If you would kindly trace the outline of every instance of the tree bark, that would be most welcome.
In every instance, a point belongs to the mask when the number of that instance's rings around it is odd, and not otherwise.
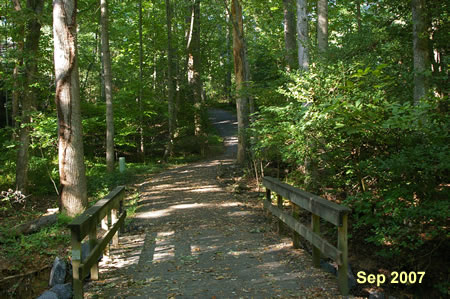
[[[62,211],[67,213],[70,216],[74,216],[84,211],[87,206],[87,198],[86,181],[83,149],[81,115],[80,106],[79,83],[79,77],[77,59],[77,49],[76,36],[77,32],[76,17],[77,8],[76,4],[77,0],[53,0],[53,7],[54,62],[55,67],[56,89],[55,99],[58,116],[58,131],[60,190],[61,204]]]
[[[318,0],[317,5],[317,13],[318,17],[317,22],[317,31],[318,51],[321,53],[325,53],[328,49],[328,0]]]
[[[426,73],[430,66],[429,49],[429,45],[427,28],[425,0],[412,0],[411,4],[412,10],[413,32],[413,46],[414,68],[414,95],[413,93],[414,103],[417,105],[426,94],[428,90],[428,79]]]
[[[232,104],[231,90],[231,59],[230,55],[231,49],[231,32],[229,24],[230,18],[230,17],[227,11],[226,14],[226,39],[225,60],[225,64],[224,62],[225,69],[224,88],[224,92],[226,100],[231,104]]]
[[[142,20],[142,0],[139,0],[139,7],[138,5],[139,13],[139,84],[139,95],[138,99],[139,103],[139,112],[140,117],[139,126],[140,144],[139,149],[141,155],[144,160],[145,157],[144,137],[143,126],[143,112],[142,105],[143,87],[142,89],[143,83],[143,40],[142,25],[143,27]]]
[[[21,234],[26,235],[35,233],[39,231],[43,228],[54,224],[57,222],[58,216],[57,214],[53,214],[49,215],[43,216],[35,220],[29,221],[25,223],[21,224],[18,225],[12,228],[12,230],[15,235],[19,235]]]
[[[356,11],[357,25],[358,31],[360,34],[362,30],[361,13],[361,7],[360,0],[356,0]]]
[[[194,110],[194,132],[195,136],[200,136],[202,133],[201,121],[202,97],[202,90],[200,74],[201,70],[200,34],[200,0],[191,0],[190,23],[187,45],[188,57],[188,84],[193,98]]]
[[[299,68],[305,71],[309,70],[309,48],[308,27],[307,4],[307,0],[297,0],[297,33],[298,55],[298,60]]]
[[[27,22],[27,33],[24,46],[25,83],[26,81],[21,103],[22,105],[21,121],[19,133],[19,147],[17,155],[16,168],[16,189],[26,194],[28,182],[28,174],[30,135],[31,114],[35,104],[36,93],[35,89],[32,85],[36,83],[37,63],[39,47],[39,41],[41,33],[41,25],[39,19],[42,14],[44,0],[27,0],[27,9],[32,11],[32,16]]]
[[[173,155],[174,136],[175,130],[175,101],[174,78],[173,54],[172,39],[172,10],[170,0],[165,0],[166,8],[167,32],[168,44],[167,42],[168,52],[168,106],[169,138],[165,155],[166,158]]]
[[[297,60],[296,56],[297,52],[296,45],[296,36],[295,13],[295,2],[292,0],[283,0],[284,16],[284,33],[285,47],[286,51],[285,53],[285,57],[287,64],[287,70],[291,71],[295,69],[297,65]]]
[[[19,76],[19,69],[22,68],[23,64],[24,37],[24,28],[23,23],[19,22],[14,25],[17,26],[19,39],[17,41],[18,58],[15,63],[15,66],[13,72],[13,81],[12,104],[12,116],[11,114],[12,122],[12,126],[17,129],[17,125],[16,118],[19,113],[19,105],[21,93],[20,91],[22,88],[21,83],[20,85],[21,80]],[[22,9],[21,4],[19,0],[13,0],[13,3],[15,11],[20,12]]]
[[[105,94],[106,102],[106,167],[108,172],[112,172],[114,169],[114,128],[113,105],[112,84],[112,80],[111,59],[109,45],[108,16],[108,5],[107,0],[100,0],[101,6],[101,29],[102,49],[102,53],[104,73]]]
[[[232,0],[232,6],[231,11],[233,26],[233,48],[234,62],[235,78],[237,95],[236,102],[238,126],[238,143],[237,164],[244,164],[246,160],[247,140],[245,131],[249,123],[249,109],[248,98],[245,94],[245,89],[247,74],[247,66],[245,50],[244,33],[243,29],[242,8],[239,0]]]

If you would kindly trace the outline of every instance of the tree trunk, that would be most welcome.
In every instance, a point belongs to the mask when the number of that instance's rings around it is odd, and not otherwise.
[[[285,50],[286,48],[285,56],[287,64],[287,70],[290,71],[295,70],[297,62],[296,53],[297,52],[296,45],[296,36],[295,13],[295,2],[292,0],[283,0],[284,14],[284,30]]]
[[[102,53],[104,72],[105,93],[106,103],[106,167],[108,172],[112,172],[114,169],[114,129],[113,106],[112,84],[112,80],[111,59],[109,45],[108,18],[108,5],[107,0],[100,0],[101,6],[101,29],[102,49]]]
[[[328,49],[328,0],[318,0],[317,5],[317,13],[318,17],[317,22],[317,31],[318,51],[321,53],[325,53]]]
[[[17,26],[18,30],[19,39],[17,41],[18,58],[15,63],[15,66],[13,72],[13,81],[12,104],[12,116],[11,114],[12,122],[12,126],[17,129],[17,125],[16,118],[19,113],[19,105],[21,93],[20,91],[22,88],[21,83],[20,85],[21,80],[19,77],[19,70],[23,65],[24,35],[24,26],[20,21],[14,25]],[[15,11],[20,12],[22,8],[19,0],[13,0],[14,7]]]
[[[12,228],[12,231],[14,235],[19,235],[21,234],[26,235],[35,233],[41,230],[42,228],[47,227],[56,223],[58,219],[58,215],[56,214],[52,214],[50,215],[46,215],[39,218],[35,220],[28,221],[28,222],[17,225]]]
[[[26,193],[28,181],[29,148],[30,140],[30,129],[29,125],[31,121],[31,112],[36,103],[35,102],[36,93],[35,89],[32,85],[36,83],[37,63],[39,47],[39,42],[41,25],[39,19],[42,14],[44,0],[27,0],[27,9],[33,12],[33,16],[27,21],[27,34],[24,46],[24,57],[25,73],[26,77],[24,81],[26,82],[21,102],[22,106],[21,121],[19,135],[19,147],[17,155],[16,170],[16,189]]]
[[[308,27],[307,4],[307,0],[297,0],[297,33],[298,55],[298,60],[299,68],[305,71],[309,70],[309,48]]]
[[[87,206],[87,197],[85,167],[84,163],[79,89],[79,77],[77,59],[77,49],[76,38],[77,28],[76,24],[77,0],[53,0],[53,7],[54,62],[55,66],[56,90],[55,101],[58,114],[58,134],[60,189],[61,205],[62,211],[67,213],[70,216],[74,216],[84,211]]]
[[[201,121],[202,91],[200,75],[200,69],[201,65],[200,58],[201,53],[200,50],[200,0],[191,0],[190,24],[187,42],[188,60],[188,84],[193,98],[194,108],[194,130],[195,136],[199,136],[202,134]]]
[[[362,30],[361,17],[361,7],[360,0],[356,0],[356,11],[357,25],[358,31],[360,34]]]
[[[168,107],[169,137],[168,144],[167,144],[165,156],[166,158],[173,155],[174,134],[175,130],[175,120],[174,116],[175,112],[175,103],[174,76],[173,58],[172,37],[172,10],[170,0],[165,0],[166,8],[167,26],[167,30],[168,44],[167,42],[168,50],[168,98]]]
[[[230,16],[229,15],[227,11],[226,16],[226,39],[225,60],[225,64],[224,62],[225,69],[224,88],[224,92],[226,100],[231,104],[232,104],[231,90],[231,59],[230,55],[231,45],[231,35],[229,23]]]
[[[249,122],[248,99],[245,93],[245,87],[247,75],[246,67],[247,67],[245,51],[244,34],[243,28],[242,9],[239,0],[233,0],[231,12],[233,25],[233,50],[234,60],[235,78],[237,95],[236,102],[238,126],[238,143],[237,164],[244,164],[246,160],[247,140],[245,132]]]
[[[428,79],[426,73],[430,66],[429,51],[429,45],[427,28],[426,15],[425,0],[412,0],[411,4],[412,6],[413,36],[413,45],[414,67],[414,103],[417,105],[426,94],[428,89]]]
[[[142,18],[142,0],[139,0],[139,7],[138,5],[139,13],[139,95],[138,99],[139,103],[139,116],[140,114],[139,128],[140,142],[139,151],[144,161],[145,155],[144,139],[143,128],[143,112],[142,105],[143,87],[142,89],[143,83],[143,49]]]

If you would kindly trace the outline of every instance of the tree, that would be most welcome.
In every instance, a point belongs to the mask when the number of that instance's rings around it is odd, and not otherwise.
[[[360,0],[356,0],[356,13],[357,25],[358,31],[360,34],[362,29],[361,18],[361,5]]]
[[[83,149],[81,115],[80,107],[79,80],[77,57],[77,26],[76,21],[77,5],[77,1],[73,0],[54,0],[53,5],[54,60],[56,84],[55,100],[58,116],[58,133],[60,192],[61,207],[69,216],[73,216],[84,211],[87,206],[87,198],[85,168],[83,157]]]
[[[322,53],[326,52],[328,48],[328,0],[318,0],[317,5],[317,33],[318,51]]]
[[[284,16],[284,32],[285,48],[286,52],[285,54],[287,65],[288,72],[295,69],[297,64],[296,51],[296,41],[295,8],[295,4],[293,0],[283,0]]]
[[[176,111],[175,110],[174,68],[173,61],[174,52],[172,45],[172,14],[173,14],[171,5],[170,0],[165,0],[166,8],[167,32],[167,55],[168,59],[167,63],[168,83],[168,111],[169,133],[169,138],[166,149],[165,157],[172,156],[173,154],[173,150],[175,127],[176,122],[175,115]]]
[[[201,63],[200,40],[200,0],[190,0],[191,4],[189,28],[187,38],[188,66],[187,65],[189,87],[193,98],[194,106],[194,130],[195,136],[200,136],[202,133],[201,121],[202,91],[202,84],[200,75],[201,71]]]
[[[139,113],[140,117],[139,122],[140,144],[139,149],[141,156],[145,157],[144,137],[143,130],[143,111],[142,107],[143,87],[143,35],[142,31],[143,27],[142,20],[142,0],[139,0],[139,6],[138,4],[139,14],[139,96],[138,94]]]
[[[309,51],[308,46],[309,42],[308,33],[308,27],[307,4],[307,0],[297,0],[297,33],[298,55],[298,60],[299,68],[305,71],[309,69]]]
[[[422,98],[426,95],[428,87],[428,79],[426,73],[430,66],[428,32],[427,33],[426,13],[425,0],[412,0],[411,4],[412,10],[413,32],[413,45],[414,67],[414,103],[418,104],[421,98]]]
[[[108,5],[107,0],[100,0],[101,10],[101,20],[102,54],[104,74],[105,95],[106,101],[106,167],[108,172],[112,172],[114,169],[114,126],[113,107],[112,84],[112,80],[111,61],[109,45],[108,20]]]
[[[16,189],[26,193],[28,182],[29,153],[30,137],[30,133],[31,113],[36,104],[36,90],[33,85],[36,81],[38,67],[37,54],[39,50],[39,40],[41,32],[41,26],[39,18],[42,14],[44,0],[27,0],[27,9],[31,11],[31,15],[26,24],[26,36],[24,46],[25,85],[24,92],[21,99],[21,120],[19,136],[19,147],[17,155],[16,170]],[[15,1],[16,10],[20,8],[20,3]]]
[[[21,89],[19,82],[20,82],[19,75],[19,70],[23,64],[24,32],[24,27],[21,21],[16,23],[17,33],[18,39],[17,37],[17,43],[18,57],[15,62],[13,73],[13,81],[12,104],[12,123],[15,128],[17,124],[15,119],[18,115],[19,111],[19,101],[20,94],[19,90]],[[13,0],[14,8],[17,13],[20,13],[22,10],[20,0]]]
[[[231,43],[232,36],[230,27],[229,22],[230,24],[230,17],[228,11],[226,13],[226,23],[225,25],[226,29],[226,33],[225,37],[226,41],[225,43],[226,45],[225,54],[224,52],[225,59],[224,64],[225,68],[224,85],[224,93],[225,97],[230,104],[232,104],[231,89],[231,54],[230,56],[231,50]]]
[[[249,123],[249,116],[248,99],[245,93],[247,73],[247,62],[245,45],[242,12],[242,7],[239,0],[232,0],[231,14],[233,26],[233,45],[234,65],[236,88],[237,96],[236,103],[238,126],[238,141],[237,164],[244,164],[246,160],[247,140],[245,131]]]

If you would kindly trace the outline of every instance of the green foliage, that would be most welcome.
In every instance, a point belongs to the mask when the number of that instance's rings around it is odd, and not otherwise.
[[[353,218],[355,228],[371,232],[366,240],[380,247],[379,253],[386,257],[394,257],[421,248],[427,240],[441,239],[445,236],[446,221],[449,209],[449,192],[446,182],[450,164],[449,137],[450,116],[438,112],[437,100],[433,97],[415,106],[408,102],[399,101],[387,92],[393,85],[390,76],[384,71],[386,65],[378,65],[361,68],[357,66],[339,64],[317,65],[308,73],[292,74],[292,83],[279,91],[290,99],[285,105],[262,107],[251,130],[255,157],[269,161],[276,160],[285,163],[291,171],[289,179],[305,187],[304,157],[310,157],[319,173],[314,182],[321,192],[334,193],[336,198],[342,200],[354,210]]]
[[[150,162],[146,164],[138,163],[126,163],[126,168],[125,172],[121,173],[116,169],[116,171],[111,173],[107,173],[105,164],[103,159],[97,159],[97,161],[86,161],[86,172],[88,187],[88,195],[92,199],[91,203],[93,203],[107,195],[114,187],[121,185],[126,185],[135,180],[139,174],[140,175],[152,173],[162,170],[164,165],[154,162]]]
[[[56,224],[42,229],[36,233],[28,235],[20,235],[17,237],[11,233],[12,231],[10,226],[0,226],[0,242],[2,246],[3,253],[9,258],[13,259],[23,255],[28,259],[36,254],[43,255],[56,255],[59,246],[69,244],[70,240],[70,233],[65,226],[72,220],[70,217],[63,215],[59,215]]]

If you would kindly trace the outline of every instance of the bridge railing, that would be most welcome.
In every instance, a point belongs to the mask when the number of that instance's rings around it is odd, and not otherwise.
[[[338,283],[340,291],[343,295],[347,295],[349,291],[347,274],[348,268],[348,242],[347,229],[348,215],[352,211],[348,208],[329,201],[316,195],[307,192],[293,187],[274,178],[265,176],[262,181],[266,189],[266,199],[263,206],[274,215],[279,218],[279,227],[281,228],[283,222],[294,231],[293,243],[295,248],[299,248],[299,234],[313,245],[312,255],[314,267],[320,267],[320,258],[321,254],[334,260],[338,266]],[[337,248],[321,237],[320,232],[320,217],[338,227],[338,233]],[[311,229],[299,222],[299,207],[300,207],[312,213],[311,222]],[[282,198],[289,200],[293,207],[292,216],[284,212],[282,208]],[[272,205],[271,192],[277,193],[277,206]]]
[[[126,215],[126,211],[123,210],[123,199],[125,194],[125,190],[124,186],[118,186],[105,197],[89,208],[83,213],[74,219],[68,226],[71,231],[73,282],[74,299],[83,298],[83,280],[90,274],[92,280],[98,280],[98,263],[99,257],[112,240],[113,247],[118,245],[118,229],[123,226]],[[84,260],[82,253],[82,244],[83,240],[87,235],[90,249],[88,257]],[[107,231],[101,239],[97,239],[97,227],[99,223]]]

